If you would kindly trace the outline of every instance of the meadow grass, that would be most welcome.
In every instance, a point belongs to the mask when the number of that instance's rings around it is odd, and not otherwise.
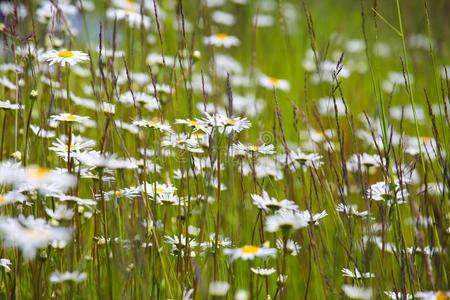
[[[161,1],[30,0],[1,2],[0,115],[0,175],[1,299],[438,299],[450,299],[448,240],[450,233],[449,185],[450,105],[447,0],[392,1],[184,0]]]

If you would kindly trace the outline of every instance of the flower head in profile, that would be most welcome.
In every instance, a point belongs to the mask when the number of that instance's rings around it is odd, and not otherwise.
[[[160,131],[161,132],[171,132],[172,130],[171,126],[165,123],[159,121],[149,120],[138,120],[133,122],[133,125],[138,127],[145,128],[156,129]]]
[[[69,113],[62,113],[58,115],[52,115],[51,118],[53,120],[61,122],[78,123],[82,123],[90,119],[86,116],[81,116]]]
[[[4,242],[7,247],[17,247],[21,249],[23,254],[26,259],[30,259],[35,256],[37,249],[45,247],[52,241],[57,240],[68,241],[71,237],[71,231],[69,228],[55,227],[51,226],[43,219],[36,219],[32,216],[25,217],[21,215],[17,218],[8,218],[2,217],[0,220],[0,230],[3,234]]]
[[[342,288],[346,296],[351,299],[359,299],[363,300],[372,299],[372,289],[370,288],[361,287],[357,286],[349,285],[343,285]]]
[[[72,272],[64,272],[62,273],[58,271],[56,271],[51,274],[49,279],[51,283],[61,283],[66,281],[70,281],[78,283],[83,281],[87,278],[87,274],[84,272],[80,272],[76,271]]]
[[[258,247],[256,246],[250,245],[246,245],[244,246],[239,248],[229,249],[224,249],[224,254],[230,256],[231,260],[241,259],[244,260],[252,260],[257,257],[260,257],[264,259],[270,256],[272,257],[276,257],[277,250],[273,248]]]
[[[225,48],[229,48],[234,46],[238,46],[240,43],[239,39],[237,37],[229,35],[225,33],[220,33],[205,37],[204,37],[203,41],[205,45],[220,46]]]
[[[275,198],[271,197],[266,191],[263,191],[262,195],[254,194],[251,195],[253,202],[254,205],[260,209],[266,212],[269,212],[270,210],[275,211],[282,209],[287,210],[297,211],[298,210],[298,206],[293,201],[285,199],[279,201]]]
[[[71,66],[75,65],[80,62],[89,60],[89,56],[85,53],[80,51],[60,50],[62,51],[54,50],[50,50],[45,53],[43,53],[41,58],[43,62],[44,61],[49,62],[50,66],[56,63],[61,65],[64,66],[68,64]]]
[[[275,88],[276,89],[284,91],[289,91],[290,89],[290,85],[288,81],[283,79],[280,79],[263,75],[259,78],[259,84],[263,87],[271,90]]]

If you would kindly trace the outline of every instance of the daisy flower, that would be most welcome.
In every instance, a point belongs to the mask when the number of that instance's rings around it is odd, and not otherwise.
[[[157,129],[158,130],[161,132],[171,132],[172,130],[171,126],[165,123],[163,123],[159,121],[139,120],[133,122],[133,125],[138,127],[145,128]]]
[[[90,117],[76,115],[69,113],[62,113],[58,115],[52,115],[50,118],[55,121],[63,122],[76,123],[82,123],[90,119],[88,118]]]
[[[5,272],[9,272],[11,271],[11,267],[10,267],[12,264],[10,260],[5,258],[1,258],[0,261],[0,266],[4,268],[7,271]]]
[[[43,61],[47,61],[51,65],[55,64],[56,63],[60,64],[64,66],[68,64],[71,66],[75,65],[80,62],[84,61],[89,60],[89,56],[85,53],[80,51],[60,50],[62,51],[54,50],[50,50],[43,54],[42,54],[41,58]]]
[[[268,232],[286,231],[300,229],[308,226],[308,220],[305,214],[290,210],[280,210],[276,214],[268,216],[265,223],[265,230]]]
[[[368,288],[350,285],[344,285],[343,284],[342,289],[347,297],[351,299],[356,299],[365,300],[372,299],[372,293],[373,293],[371,288]]]
[[[369,187],[366,193],[368,198],[377,201],[391,201],[395,199],[399,199],[399,202],[404,202],[406,197],[409,195],[406,189],[402,189],[398,183],[399,182],[394,182],[392,185],[385,182],[377,182]]]
[[[297,256],[299,251],[300,251],[301,247],[297,242],[290,239],[288,239],[286,243],[286,252],[288,255]],[[283,250],[284,246],[284,243],[282,239],[277,239],[276,243],[277,247],[277,249],[282,250]]]
[[[264,268],[259,268],[261,267],[255,268],[251,267],[251,271],[256,274],[260,276],[268,276],[273,274],[277,271],[273,268],[268,269]]]
[[[10,247],[17,247],[21,249],[23,254],[26,259],[30,259],[35,256],[37,249],[45,247],[53,240],[58,240],[69,241],[71,234],[71,230],[67,228],[62,228],[50,226],[44,219],[36,219],[32,216],[25,217],[21,215],[17,218],[6,218],[4,217],[0,218],[0,230],[3,234],[5,246]]]
[[[247,154],[253,155],[254,154],[259,154],[270,155],[274,153],[274,149],[275,147],[271,144],[265,145],[267,144],[262,144],[261,146],[251,145],[245,145],[240,142],[237,143],[233,145],[232,144],[233,155],[239,155],[243,156]]]
[[[134,159],[125,159],[124,160],[116,158],[115,154],[102,153],[98,151],[91,151],[87,152],[84,152],[78,155],[77,154],[77,159],[86,166],[99,168],[120,169],[135,169],[139,167],[137,165]]]
[[[342,271],[343,276],[345,277],[349,277],[357,279],[366,278],[374,278],[376,274],[369,272],[362,273],[356,268],[355,267],[354,272],[349,269],[345,268],[343,268]]]
[[[260,209],[266,212],[269,212],[270,210],[275,211],[282,209],[285,210],[297,211],[298,210],[298,206],[293,201],[285,199],[279,201],[275,198],[271,197],[266,191],[263,191],[262,196],[256,194],[252,194],[251,196],[253,201],[253,204]]]
[[[230,287],[230,284],[227,282],[218,281],[214,281],[209,284],[209,295],[213,296],[214,297],[219,297],[224,296],[227,294]]]
[[[230,256],[231,260],[241,259],[244,260],[252,260],[257,257],[260,257],[264,259],[270,256],[271,257],[276,257],[277,251],[276,249],[272,248],[259,247],[251,245],[245,245],[245,246],[238,248],[232,248],[224,249],[224,254]]]
[[[87,277],[87,273],[83,272],[73,271],[75,272],[67,272],[61,273],[58,271],[56,271],[51,274],[49,279],[51,283],[61,283],[66,281],[70,281],[78,283],[84,281]]]
[[[263,87],[271,90],[275,88],[276,89],[284,91],[289,91],[290,89],[290,85],[288,81],[283,79],[278,79],[273,77],[265,76],[267,75],[262,75],[259,79],[259,84]]]
[[[0,109],[9,110],[21,110],[25,107],[22,105],[18,104],[14,104],[12,103],[8,100],[4,101],[0,101]]]
[[[203,38],[204,45],[221,46],[227,48],[234,47],[232,46],[237,46],[241,43],[237,37],[229,35],[225,33],[220,33],[209,36]]]

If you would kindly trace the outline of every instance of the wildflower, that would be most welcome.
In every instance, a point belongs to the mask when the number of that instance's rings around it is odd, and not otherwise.
[[[212,18],[216,23],[221,24],[228,26],[231,26],[235,24],[235,19],[233,15],[222,11],[214,11],[212,14]]]
[[[230,256],[231,260],[241,259],[244,260],[252,260],[257,257],[260,257],[264,259],[270,256],[271,257],[276,257],[276,249],[272,248],[259,247],[251,245],[245,245],[244,247],[231,249],[230,248],[224,249],[224,254]]]
[[[19,104],[14,104],[9,101],[11,100],[8,100],[4,101],[0,101],[0,109],[9,110],[23,110],[24,106]]]
[[[355,267],[354,272],[349,269],[345,268],[342,269],[343,276],[347,277],[351,277],[356,279],[367,278],[371,278],[375,277],[375,274],[373,273],[368,272],[362,273],[356,268]]]
[[[386,201],[390,202],[396,199],[401,203],[409,195],[406,189],[401,188],[398,182],[395,182],[391,184],[384,182],[377,182],[369,187],[366,193],[368,198],[377,201]]]
[[[11,271],[11,267],[10,267],[12,264],[10,260],[6,258],[1,258],[0,261],[0,266],[4,268],[7,271],[5,272],[9,272]]]
[[[56,271],[51,274],[49,279],[51,283],[61,283],[67,281],[72,281],[78,283],[83,281],[86,280],[87,276],[86,272],[81,272],[81,273],[77,271],[60,273],[59,271]]]
[[[336,211],[341,212],[347,214],[351,214],[360,217],[367,217],[368,215],[368,211],[365,211],[359,212],[356,205],[346,205],[340,202],[336,208]]]
[[[270,77],[263,75],[259,78],[259,84],[263,87],[271,90],[275,88],[286,92],[290,90],[290,85],[288,81],[287,80],[279,79],[272,77]]]
[[[77,154],[77,159],[82,163],[90,167],[102,168],[117,169],[134,169],[138,168],[136,162],[132,159],[124,159],[126,160],[117,159],[115,154],[102,153],[98,151],[90,151],[88,152],[84,152],[78,155]]]
[[[308,220],[304,214],[295,211],[289,210],[280,210],[276,214],[268,216],[266,219],[265,230],[269,232],[276,232],[282,230],[283,232],[303,228],[308,226]]]
[[[70,142],[70,148],[69,146],[67,137],[61,138],[63,139],[58,139],[52,143],[52,147],[49,147],[49,149],[55,152],[57,156],[61,157],[65,160],[67,160],[67,156],[70,149],[70,153],[70,157],[75,158],[84,151],[88,151],[92,149],[95,145],[95,141],[85,138],[80,136],[72,135]]]
[[[419,299],[432,300],[446,300],[450,299],[450,292],[447,292],[440,290],[436,291],[437,292],[434,291],[418,292],[413,295]]]
[[[209,236],[209,240],[200,244],[201,248],[205,250],[207,249],[211,249],[215,248],[216,244],[216,237],[215,233],[211,233]],[[217,240],[217,247],[227,247],[231,246],[231,240],[228,238],[221,236],[223,235],[218,235]]]
[[[408,300],[413,299],[413,297],[412,295],[407,293],[405,294],[404,294],[400,292],[388,291],[383,292],[391,299],[393,300],[402,299]]]
[[[25,217],[21,214],[18,218],[0,217],[0,230],[4,235],[5,246],[10,247],[19,247],[22,251],[23,254],[26,259],[30,259],[35,256],[37,249],[42,248],[48,245],[48,243],[54,240],[60,240],[69,241],[71,234],[71,230],[67,228],[57,227],[53,227],[47,224],[45,220],[40,218],[36,219],[32,216]]]
[[[287,255],[297,256],[301,248],[299,244],[297,242],[290,239],[289,238],[286,242],[286,248],[285,250]],[[283,240],[279,239],[276,240],[277,249],[285,251],[284,250],[284,244]]]
[[[34,125],[30,125],[31,131],[37,136],[46,139],[50,139],[55,137],[56,135],[56,133],[55,132],[51,130],[47,130],[38,126]]]
[[[239,39],[237,37],[229,35],[225,33],[220,33],[206,37],[202,38],[205,45],[220,46],[227,48],[229,48],[234,46],[238,46],[240,43]]]
[[[74,210],[70,209],[64,204],[58,204],[54,210],[49,208],[45,208],[45,210],[48,216],[52,218],[52,219],[59,220],[65,219],[66,220],[70,220],[73,218],[74,214]]]
[[[365,300],[372,299],[372,293],[373,293],[371,288],[367,288],[350,285],[343,285],[342,288],[346,296],[351,299],[358,299]]]
[[[42,55],[41,60],[49,62],[51,66],[52,65],[56,63],[58,63],[64,66],[68,64],[71,66],[75,65],[80,62],[84,61],[89,60],[89,56],[87,54],[80,51],[61,50],[61,51],[54,50],[50,50],[48,51]]]
[[[269,210],[275,211],[280,210],[278,209],[297,211],[298,210],[298,206],[293,201],[285,199],[279,201],[275,198],[269,196],[269,194],[265,191],[263,191],[262,196],[256,194],[252,194],[251,196],[253,201],[253,204],[260,209],[266,212],[271,211]]]
[[[81,116],[68,113],[62,113],[58,115],[54,115],[50,116],[51,119],[57,121],[59,121],[71,123],[82,123],[88,120],[90,118],[86,116]]]
[[[207,125],[211,127],[222,129],[226,134],[230,134],[232,132],[236,132],[238,133],[242,131],[251,127],[251,125],[247,118],[233,117],[228,117],[222,114],[217,114],[211,115],[207,114],[205,119],[202,120],[203,124]]]
[[[250,145],[246,146],[240,142],[237,143],[232,145],[233,154],[236,155],[240,155],[251,154],[249,155],[259,154],[270,155],[274,153],[274,146],[271,144],[265,145],[267,144],[263,144],[260,146]]]
[[[172,130],[170,125],[163,123],[159,121],[151,121],[143,120],[133,121],[133,125],[139,127],[155,129],[159,130],[161,132],[171,132]]]
[[[224,296],[227,294],[230,287],[230,284],[226,282],[216,281],[209,283],[209,295],[218,297],[220,296]]]
[[[271,275],[277,271],[273,268],[268,269],[262,268],[253,268],[252,266],[251,271],[254,273],[260,276],[267,276]]]
[[[245,290],[241,289],[242,290],[237,290],[234,297],[235,300],[248,300],[249,298],[249,292]]]

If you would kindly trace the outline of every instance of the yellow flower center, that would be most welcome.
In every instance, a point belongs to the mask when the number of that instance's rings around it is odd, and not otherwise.
[[[2,195],[0,195],[0,204],[4,202],[5,200],[4,196]]]
[[[228,36],[227,34],[223,33],[218,33],[220,34],[216,34],[216,38],[222,41],[226,39]]]
[[[116,197],[122,197],[123,193],[124,192],[117,190],[119,191],[115,191],[115,193],[114,193]]]
[[[449,300],[450,298],[445,292],[441,291],[437,291],[436,296],[436,300]]]
[[[70,115],[65,116],[64,119],[66,121],[72,122],[73,121],[77,121],[78,117],[78,116],[70,114]]]
[[[253,145],[249,145],[248,147],[249,151],[253,151],[254,152],[258,151],[258,147]]]
[[[269,79],[272,85],[276,85],[279,81],[279,79],[275,78],[274,79],[273,77]]]
[[[426,144],[430,143],[431,141],[431,137],[425,136],[423,137],[422,138],[423,142]]]
[[[72,51],[60,51],[58,54],[59,57],[64,58],[69,58],[75,55],[74,54]]]
[[[157,187],[156,190],[157,194],[160,194],[164,192],[164,188],[160,187]]]
[[[31,167],[30,169],[29,167],[28,174],[29,176],[35,179],[42,179],[46,177],[48,173],[48,169],[43,167]]]
[[[200,125],[197,121],[192,120],[188,120],[188,121],[191,125],[196,126],[196,127]]]
[[[248,254],[254,254],[258,253],[259,249],[259,247],[254,246],[250,245],[246,245],[240,248],[241,253]]]

